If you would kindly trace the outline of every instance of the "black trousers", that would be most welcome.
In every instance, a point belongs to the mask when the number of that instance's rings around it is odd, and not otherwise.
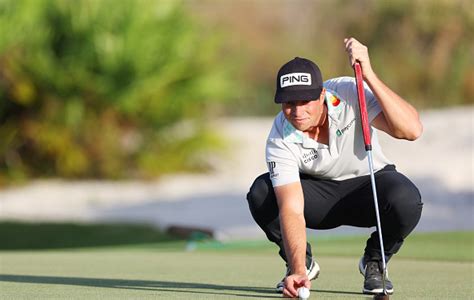
[[[304,195],[304,214],[307,228],[314,229],[331,229],[343,225],[347,225],[359,227],[371,227],[376,226],[376,218],[371,184],[369,175],[340,181],[320,179],[300,173],[300,179]],[[420,219],[422,208],[421,196],[417,188],[407,177],[396,171],[395,166],[389,165],[375,173],[376,184],[384,246],[387,261],[400,249],[404,240],[415,227]],[[280,227],[278,206],[268,172],[257,177],[247,195],[248,204],[252,215],[257,224],[262,228],[269,240],[277,244],[280,249],[280,256],[287,261],[284,249]],[[381,260],[381,255],[378,234],[375,230],[367,241],[364,254],[367,259]],[[308,242],[307,247],[307,260],[311,257],[311,248]]]

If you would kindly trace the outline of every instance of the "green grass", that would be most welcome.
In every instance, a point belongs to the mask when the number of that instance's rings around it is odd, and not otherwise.
[[[156,250],[179,250],[189,246],[205,251],[233,251],[238,250],[243,253],[250,253],[261,252],[272,253],[276,251],[276,246],[264,240],[248,240],[223,243],[211,240],[202,240],[195,243],[188,243],[181,238],[167,234],[153,227],[145,225],[115,224],[84,224],[62,223],[34,223],[0,222],[0,250],[60,249],[71,248],[110,247],[118,247],[151,249]],[[397,257],[416,259],[458,261],[474,261],[474,231],[465,231],[463,232],[415,233],[409,236]],[[332,236],[324,235],[309,238],[316,256],[359,256],[364,247],[367,236]]]
[[[72,250],[34,251],[9,251],[1,253],[1,264],[0,287],[1,299],[230,299],[281,298],[273,293],[273,287],[282,275],[283,265],[277,255],[269,255],[265,253],[243,254],[238,251],[212,252],[200,251],[189,252],[181,251],[152,251],[138,249],[98,250],[91,249],[76,251]],[[396,293],[390,298],[395,299],[468,299],[473,296],[472,283],[473,262],[420,261],[397,259],[390,264],[390,276],[395,285]],[[358,257],[337,257],[321,256],[317,258],[322,270],[320,278],[313,282],[312,290],[313,298],[324,299],[369,299],[361,291],[362,277],[357,270]]]
[[[122,225],[116,225],[93,227],[101,232],[102,243],[93,242],[96,238],[88,240],[85,236],[93,234],[87,226],[74,232],[73,236],[82,241],[79,248],[72,248],[70,243],[54,245],[64,249],[34,250],[0,250],[0,299],[231,299],[282,298],[273,292],[273,287],[283,274],[284,266],[277,254],[277,247],[265,241],[238,241],[226,243],[211,241],[188,242],[175,239],[148,227],[134,227],[117,231]],[[390,299],[474,299],[474,263],[473,242],[474,232],[451,232],[447,233],[415,233],[408,238],[403,248],[390,263],[390,276],[395,286],[395,293]],[[339,236],[335,237],[321,236],[311,240],[314,252],[322,269],[320,278],[313,282],[311,299],[371,299],[361,293],[362,277],[357,270],[358,259],[365,244],[366,237],[356,236]],[[0,240],[4,243],[7,230],[0,231]],[[107,243],[107,232],[114,238]],[[29,238],[23,230],[23,238]],[[195,249],[187,252],[186,247]],[[36,233],[30,228],[29,234]],[[124,236],[118,238],[120,231]],[[43,242],[43,249],[48,244]]]
[[[396,256],[401,258],[410,259],[436,260],[455,261],[474,261],[474,232],[470,231],[464,232],[414,233],[406,240],[402,248]],[[324,236],[309,239],[313,249],[314,256],[334,256],[349,257],[360,256],[365,244],[367,237],[363,236]],[[221,243],[214,241],[207,241],[197,243],[197,247],[202,250],[213,251],[231,251],[238,250],[248,253],[265,251],[268,252],[276,252],[277,247],[266,241],[240,241],[225,243]]]
[[[397,255],[399,257],[412,259],[435,260],[464,261],[474,261],[474,232],[470,231],[465,232],[419,233],[414,233],[407,238],[403,246]],[[330,238],[324,238],[316,239],[313,244],[315,249],[322,255],[329,255],[348,256],[359,255],[365,244],[367,237],[355,236],[350,237]]]

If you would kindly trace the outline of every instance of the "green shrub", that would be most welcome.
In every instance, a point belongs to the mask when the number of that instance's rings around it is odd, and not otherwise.
[[[181,1],[99,0],[68,1],[64,0],[1,0],[0,5],[0,148],[0,181],[41,176],[61,176],[69,178],[97,177],[118,178],[130,176],[146,177],[155,176],[166,172],[206,168],[206,163],[201,159],[203,151],[219,147],[219,140],[209,132],[205,122],[209,104],[227,98],[232,90],[229,74],[230,66],[225,62],[215,63],[220,50],[218,35],[212,35],[187,14]]]

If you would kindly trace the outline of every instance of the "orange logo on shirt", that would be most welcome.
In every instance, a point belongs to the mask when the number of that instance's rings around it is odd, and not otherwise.
[[[338,98],[333,95],[332,94],[331,101],[332,105],[335,107],[337,107],[340,103],[341,102]]]

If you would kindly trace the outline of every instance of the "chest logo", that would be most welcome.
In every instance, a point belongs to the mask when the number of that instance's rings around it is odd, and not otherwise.
[[[351,128],[355,122],[356,119],[354,117],[354,119],[350,121],[347,125],[340,129],[337,129],[336,134],[338,137],[342,136],[345,132]]]
[[[331,103],[333,107],[337,107],[340,103],[341,102],[340,99],[333,95],[331,95],[330,100]]]
[[[306,164],[310,163],[312,161],[316,160],[319,156],[318,151],[315,149],[311,149],[309,152],[305,153],[302,155],[303,161]]]

